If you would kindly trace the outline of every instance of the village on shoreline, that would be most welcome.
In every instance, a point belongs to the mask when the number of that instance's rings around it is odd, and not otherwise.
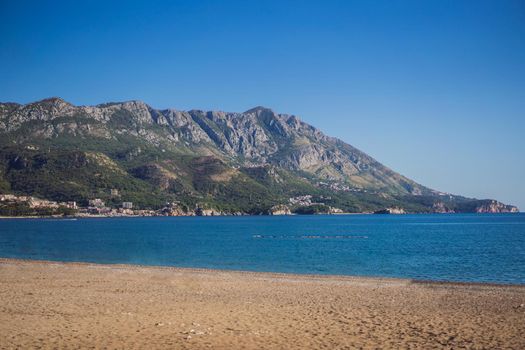
[[[135,208],[133,202],[123,200],[118,207],[107,205],[103,199],[99,198],[88,199],[87,206],[82,206],[75,201],[61,202],[43,199],[31,196],[20,196],[12,194],[0,194],[0,218],[72,217],[82,218],[99,217],[143,217],[166,216],[235,216],[254,215],[243,212],[224,212],[214,209],[204,208],[198,205],[191,209],[184,208],[177,202],[167,202],[164,207],[156,210]],[[272,207],[268,211],[259,213],[259,215],[294,215],[303,214],[292,212],[289,205],[279,204]],[[321,204],[312,202],[312,196],[306,195],[288,199],[291,205],[305,207]],[[373,212],[361,213],[347,213],[337,208],[328,207],[328,211],[322,214],[340,215],[345,214],[373,214]],[[376,213],[393,214],[405,214],[402,208],[388,208]],[[112,195],[118,195],[117,191],[113,191]]]

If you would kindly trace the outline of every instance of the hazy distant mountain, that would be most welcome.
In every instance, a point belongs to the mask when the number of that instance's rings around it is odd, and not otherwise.
[[[197,110],[181,111],[173,109],[157,110],[139,101],[103,104],[95,106],[73,106],[58,97],[28,104],[0,103],[0,191],[32,195],[55,200],[76,200],[82,203],[93,196],[116,202],[128,199],[143,207],[158,207],[167,201],[178,201],[187,208],[198,205],[226,212],[264,213],[279,203],[299,212],[320,211],[336,208],[349,212],[366,212],[397,207],[409,212],[497,212],[518,211],[515,207],[490,200],[477,200],[437,192],[421,185],[391,170],[363,152],[340,140],[328,136],[293,115],[278,114],[267,108],[257,107],[242,113]],[[114,188],[119,190],[120,198],[112,198],[109,191]],[[304,203],[302,196],[313,196]]]

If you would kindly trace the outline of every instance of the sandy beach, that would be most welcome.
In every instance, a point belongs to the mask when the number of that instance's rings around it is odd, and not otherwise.
[[[525,349],[525,287],[469,284],[415,282],[408,280],[293,275],[118,265],[41,262],[1,259],[0,264],[0,348],[81,348],[252,349],[306,349],[381,348],[499,348]]]

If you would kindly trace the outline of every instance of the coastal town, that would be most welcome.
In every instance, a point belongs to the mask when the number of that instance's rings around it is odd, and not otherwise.
[[[219,212],[211,209],[205,209],[197,206],[194,210],[188,211],[182,209],[177,202],[172,202],[166,203],[164,207],[157,210],[135,208],[133,202],[127,201],[122,201],[118,207],[108,205],[102,198],[95,198],[87,200],[87,206],[82,206],[75,201],[61,202],[43,199],[31,196],[19,196],[11,194],[0,194],[0,216],[64,216],[87,217],[120,217],[143,216],[206,216],[223,215]]]
[[[31,196],[19,196],[11,194],[0,194],[0,208],[3,216],[19,216],[27,213],[31,213],[35,216],[59,216],[66,215],[83,216],[87,217],[92,216],[128,216],[139,215],[141,216],[152,215],[149,210],[133,210],[133,202],[122,202],[120,208],[110,208],[101,198],[96,198],[88,200],[88,206],[81,206],[75,201],[61,202],[43,199]]]
[[[167,202],[159,209],[141,208],[130,201],[120,200],[119,190],[111,189],[110,203],[101,198],[93,198],[83,201],[84,206],[75,201],[66,201],[62,202],[38,198],[33,196],[6,194],[0,194],[0,217],[141,217],[164,216],[231,216],[254,215],[302,215],[325,214],[329,215],[348,214],[357,214],[343,211],[342,209],[328,205],[324,201],[332,198],[320,196],[316,198],[311,195],[302,195],[288,198],[287,202],[276,204],[264,211],[255,213],[222,211],[205,204],[195,204],[192,208],[177,201]],[[500,213],[504,212],[513,213],[519,212],[517,208],[507,209],[503,204],[494,200],[488,200],[473,211],[477,213]],[[393,206],[368,212],[362,212],[358,214],[410,214],[404,208]],[[455,213],[455,211],[447,208],[442,202],[436,202],[433,207],[432,213],[447,214]]]
[[[83,206],[75,201],[66,201],[62,202],[43,199],[31,196],[8,194],[0,194],[0,216],[64,216],[87,217],[119,217],[142,216],[211,216],[234,215],[248,215],[241,212],[228,213],[198,205],[191,209],[185,208],[177,202],[168,202],[161,208],[156,210],[136,208],[132,202],[128,201],[121,201],[118,206],[110,205],[100,198],[94,198],[87,200],[87,205]],[[324,203],[314,201],[312,195],[305,195],[289,198],[287,204],[278,204],[271,207],[268,211],[260,214],[267,215],[294,215],[292,208],[311,208],[317,206],[324,206]],[[326,214],[341,214],[345,213],[341,209],[327,206]],[[118,198],[119,194],[118,190],[112,188],[110,191],[111,196]],[[304,213],[300,211],[296,213]]]

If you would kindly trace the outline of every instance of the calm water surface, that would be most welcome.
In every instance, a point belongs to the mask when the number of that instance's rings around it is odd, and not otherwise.
[[[361,215],[335,216],[231,217],[127,218],[111,218],[70,220],[52,219],[0,219],[0,257],[105,263],[129,263],[136,264],[279,272],[399,277],[421,279],[525,284],[525,214],[455,214],[451,215]]]

